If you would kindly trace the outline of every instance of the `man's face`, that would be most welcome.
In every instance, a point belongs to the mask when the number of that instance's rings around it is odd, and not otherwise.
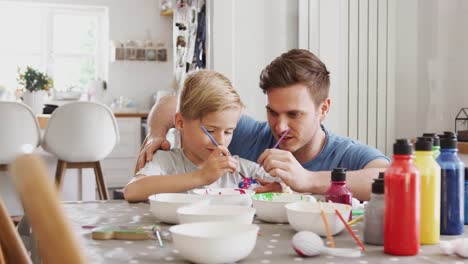
[[[296,84],[288,87],[276,88],[270,89],[267,93],[267,116],[270,127],[277,141],[289,127],[290,130],[279,145],[281,149],[290,151],[300,161],[300,157],[308,158],[313,146],[321,143],[321,122],[325,119],[329,106],[329,98],[317,107],[312,99],[308,89],[304,84]]]

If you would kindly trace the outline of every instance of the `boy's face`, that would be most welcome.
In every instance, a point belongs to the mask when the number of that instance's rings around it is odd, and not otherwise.
[[[328,112],[330,100],[328,99],[317,107],[311,97],[308,88],[302,84],[297,84],[287,87],[270,89],[267,93],[267,116],[270,127],[276,140],[280,138],[284,131],[289,128],[290,130],[280,144],[280,149],[291,151],[298,161],[302,162],[309,159],[314,145],[321,144],[321,123],[325,118]]]
[[[200,120],[183,118],[180,113],[176,113],[176,126],[180,133],[182,146],[185,154],[196,166],[207,160],[212,151],[215,149],[215,146],[201,128],[201,125],[203,125],[219,145],[228,146],[232,139],[233,132],[240,118],[241,111],[240,108],[228,108],[230,109],[207,114]]]

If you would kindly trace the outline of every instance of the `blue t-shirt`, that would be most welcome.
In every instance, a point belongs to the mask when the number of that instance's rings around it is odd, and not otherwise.
[[[358,170],[364,168],[371,160],[380,159],[390,161],[390,159],[374,148],[347,137],[338,136],[331,133],[322,125],[322,128],[326,135],[326,141],[322,150],[313,159],[301,164],[305,168],[310,171],[328,171],[338,167],[346,168],[348,170]],[[267,122],[259,122],[247,116],[243,115],[234,131],[233,139],[229,146],[229,150],[232,155],[238,155],[243,158],[256,162],[259,156],[268,148],[272,148],[276,142]]]

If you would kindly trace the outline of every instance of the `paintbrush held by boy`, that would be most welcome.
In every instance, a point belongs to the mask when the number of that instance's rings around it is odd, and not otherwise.
[[[231,156],[227,148],[231,141],[233,132],[240,118],[243,106],[239,96],[229,80],[221,74],[213,71],[201,70],[188,75],[179,98],[178,111],[175,118],[175,124],[180,136],[181,148],[174,148],[168,151],[159,151],[154,155],[153,160],[147,163],[126,186],[124,191],[125,199],[132,202],[147,200],[148,196],[157,193],[180,192],[186,192],[196,188],[236,188],[245,183],[245,179],[254,178],[261,184],[269,184],[275,191],[281,191],[282,187],[277,178],[273,178],[255,163],[235,156]],[[256,191],[261,191],[261,186]]]

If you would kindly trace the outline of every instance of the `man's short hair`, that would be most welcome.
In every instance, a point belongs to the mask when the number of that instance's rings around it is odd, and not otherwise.
[[[311,52],[303,49],[294,49],[282,54],[271,62],[269,65],[264,68],[260,75],[260,88],[266,93],[273,88],[283,88],[298,84],[302,84],[308,87],[311,97],[317,107],[328,97],[330,84],[329,73],[324,63]]]

